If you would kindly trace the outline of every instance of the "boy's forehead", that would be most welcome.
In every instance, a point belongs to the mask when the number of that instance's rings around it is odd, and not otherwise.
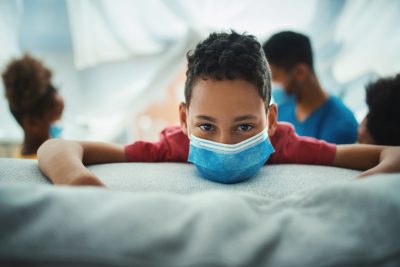
[[[222,112],[229,113],[257,112],[260,110],[265,110],[265,105],[263,100],[259,94],[257,88],[252,84],[244,80],[222,80],[220,81],[199,79],[195,84],[192,91],[192,95],[189,108],[194,111],[220,114]]]

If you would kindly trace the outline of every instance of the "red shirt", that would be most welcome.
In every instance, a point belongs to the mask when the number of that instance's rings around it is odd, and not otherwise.
[[[309,137],[301,137],[296,134],[292,125],[287,123],[278,123],[277,129],[274,135],[269,138],[275,150],[266,163],[275,164],[292,163],[303,164],[326,165],[332,165],[336,151],[336,145],[332,144]],[[157,142],[152,142],[138,141],[132,144],[125,146],[125,153],[127,161],[132,162],[187,162],[189,151],[189,138],[184,134],[179,126],[166,127],[160,134],[160,140]]]

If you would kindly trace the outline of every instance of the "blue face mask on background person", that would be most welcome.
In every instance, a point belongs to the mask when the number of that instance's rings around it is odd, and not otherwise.
[[[190,135],[190,144],[188,161],[194,164],[202,176],[207,179],[213,181],[227,184],[240,182],[248,179],[255,175],[268,159],[270,155],[275,151],[268,137],[267,127],[263,131],[248,139],[236,144],[224,144],[203,139]]]
[[[50,138],[60,138],[62,136],[63,128],[60,122],[55,122],[50,125],[49,130]]]
[[[272,98],[275,104],[276,103],[278,105],[282,104],[292,99],[294,99],[294,96],[292,95],[287,94],[282,86],[278,84],[273,84],[272,87],[271,91],[272,93]]]

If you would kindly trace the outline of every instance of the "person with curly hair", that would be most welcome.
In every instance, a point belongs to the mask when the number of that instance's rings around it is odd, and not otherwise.
[[[366,170],[362,175],[364,176],[379,172],[400,172],[400,148],[358,144],[348,145],[336,145],[312,138],[298,136],[290,124],[277,122],[277,106],[270,103],[271,93],[271,73],[261,45],[254,36],[247,34],[240,34],[233,31],[226,33],[212,33],[193,50],[188,52],[185,91],[185,102],[179,105],[180,126],[170,126],[162,131],[158,142],[137,141],[125,146],[96,142],[80,142],[58,139],[46,141],[38,150],[38,164],[43,173],[56,184],[103,186],[103,182],[84,166],[91,164],[122,162],[192,162],[197,169],[200,176],[215,182],[228,184],[241,182],[254,177],[264,164],[279,164],[290,163],[324,165]]]
[[[64,102],[57,90],[52,84],[51,80],[52,76],[52,72],[40,61],[27,54],[21,58],[13,60],[7,65],[5,70],[2,75],[5,89],[5,95],[8,101],[10,111],[24,132],[24,138],[19,157],[26,158],[36,158],[37,150],[41,144],[52,137],[59,137],[60,133],[60,129],[54,123],[61,118],[64,107]]]
[[[358,143],[394,146],[400,146],[400,73],[391,77],[381,78],[376,81],[371,83],[366,86],[366,101],[369,110],[367,115],[363,120],[358,130]]]

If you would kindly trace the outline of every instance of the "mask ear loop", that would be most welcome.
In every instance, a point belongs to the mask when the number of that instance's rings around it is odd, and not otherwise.
[[[186,109],[186,123],[187,131],[189,139],[190,139],[191,136],[189,128],[189,123],[188,116],[189,118],[188,113],[188,109]]]
[[[266,105],[268,104],[264,105],[266,106],[265,109],[265,113],[267,121],[267,125],[266,125],[265,129],[269,129],[269,124],[268,113],[269,109],[271,106],[271,104]],[[269,139],[269,136],[268,137]]]

